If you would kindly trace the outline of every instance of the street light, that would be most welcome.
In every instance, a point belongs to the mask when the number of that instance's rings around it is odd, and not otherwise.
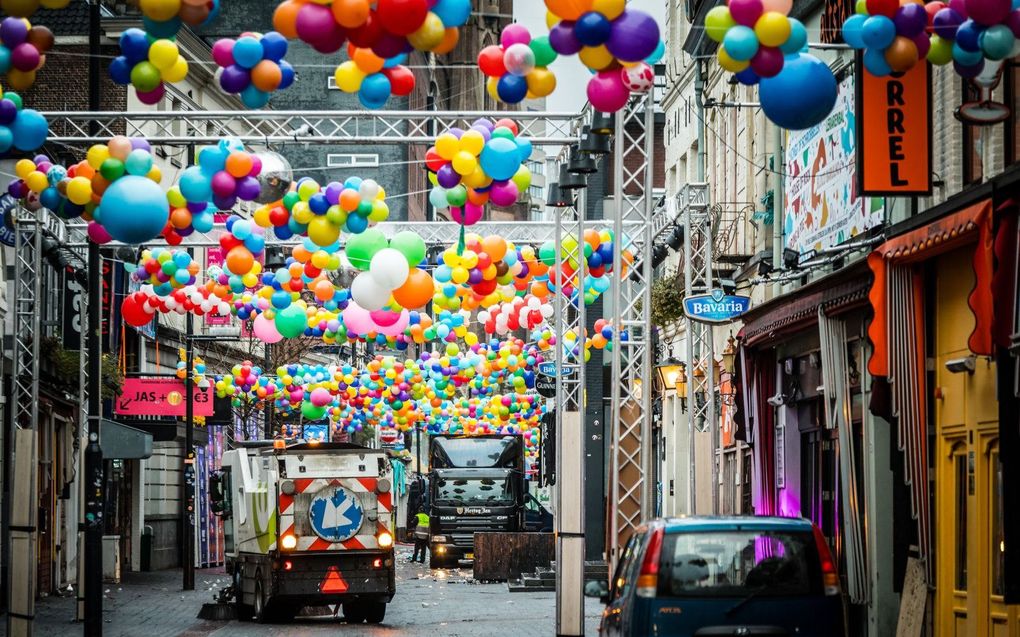
[[[728,337],[726,345],[722,353],[722,360],[721,365],[722,371],[732,375],[735,369],[735,360],[737,351],[736,347],[736,343],[732,335]]]
[[[670,355],[670,356],[657,366],[657,370],[659,381],[659,385],[662,391],[675,387],[683,365],[680,361]]]
[[[675,387],[677,394],[680,399],[681,409],[681,413],[687,413],[687,400],[688,382],[685,364],[681,362],[675,382]]]

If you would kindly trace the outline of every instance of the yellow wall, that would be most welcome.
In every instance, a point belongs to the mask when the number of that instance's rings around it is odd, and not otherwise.
[[[974,285],[974,274],[970,264],[971,247],[940,257],[935,264],[935,398],[936,435],[935,464],[936,515],[934,527],[936,550],[935,634],[940,637],[1020,636],[1016,608],[1008,609],[992,591],[992,561],[998,548],[992,546],[992,511],[998,448],[998,429],[994,363],[984,358],[977,358],[975,373],[950,373],[945,366],[946,361],[970,356],[966,343],[975,323],[966,301]],[[958,587],[959,567],[966,567],[966,586]],[[966,532],[965,540],[956,538],[959,532]],[[962,562],[956,558],[959,549]]]

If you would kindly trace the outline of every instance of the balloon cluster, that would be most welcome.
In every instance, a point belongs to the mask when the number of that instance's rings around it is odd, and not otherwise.
[[[783,69],[785,56],[798,53],[807,46],[807,31],[803,24],[787,15],[792,7],[792,0],[728,0],[728,6],[716,6],[707,15],[705,21],[706,36],[722,44],[717,53],[718,62],[723,69],[737,74],[738,80],[747,85],[755,84],[762,78],[776,77]]]
[[[435,268],[434,277],[438,284],[433,301],[436,307],[452,311],[491,307],[501,302],[507,302],[526,290],[531,279],[546,274],[547,268],[534,260],[534,252],[528,245],[519,249],[498,235],[491,235],[483,238],[475,234],[468,234],[465,238],[465,249],[460,254],[455,247],[448,248],[441,255],[442,263]]]
[[[205,233],[214,229],[216,208],[207,202],[189,203],[181,192],[179,186],[175,185],[167,191],[167,199],[171,210],[167,224],[164,229],[162,235],[168,244],[172,246],[180,245],[184,238],[195,232]]]
[[[479,69],[488,77],[487,89],[492,99],[515,105],[527,98],[532,99],[546,97],[554,91],[556,86],[556,77],[547,67],[558,57],[547,36],[533,38],[525,26],[515,23],[503,28],[500,45],[491,45],[479,51],[478,60]]]
[[[927,59],[934,64],[944,65],[952,61],[958,74],[966,78],[974,78],[983,73],[986,61],[997,62],[1017,55],[1017,42],[1020,37],[1020,4],[1009,0],[954,0],[950,2],[931,2],[927,6],[931,29],[933,33]]]
[[[347,93],[356,93],[361,104],[366,108],[374,110],[383,107],[391,95],[406,96],[413,91],[415,84],[414,74],[403,63],[408,58],[404,53],[385,59],[377,55],[369,48],[361,48],[349,43],[348,48],[349,60],[342,63],[336,68],[334,78],[338,88]]]
[[[272,380],[263,375],[261,368],[247,359],[238,364],[233,365],[229,374],[217,375],[214,382],[214,389],[218,398],[230,398],[233,407],[240,407],[242,403],[274,397],[276,393],[276,387]]]
[[[255,221],[264,227],[274,226],[276,237],[284,239],[294,234],[306,236],[320,247],[326,247],[336,242],[341,232],[360,234],[367,230],[370,222],[384,222],[389,215],[385,189],[374,180],[351,177],[342,182],[330,182],[324,189],[312,178],[303,178],[297,182],[295,190],[286,194],[280,203],[267,205],[255,213]]]
[[[13,149],[26,152],[34,151],[43,146],[49,134],[48,122],[44,116],[36,110],[24,108],[22,98],[16,93],[12,91],[3,91],[0,95],[0,153],[5,153]]]
[[[54,43],[54,34],[44,26],[33,26],[26,18],[8,17],[0,21],[0,73],[5,74],[7,85],[16,90],[26,90],[34,84],[37,72],[45,63],[45,53],[51,49]]]
[[[70,0],[0,0],[0,10],[12,16],[23,18],[29,17],[41,7],[52,10],[57,10],[65,8],[70,4]]]
[[[143,249],[137,264],[125,264],[125,268],[132,272],[132,278],[139,283],[152,285],[153,293],[159,296],[167,296],[175,290],[188,286],[194,286],[196,282],[196,277],[200,270],[199,265],[187,251],[162,248]]]
[[[120,85],[133,85],[137,97],[143,104],[152,105],[157,104],[165,95],[165,83],[175,83],[183,80],[188,74],[188,63],[180,53],[177,43],[169,36],[153,40],[147,32],[136,28],[129,28],[122,33],[119,42],[121,54],[112,61],[109,68],[110,75],[114,82]]]
[[[587,305],[594,303],[610,286],[610,275],[614,273],[614,236],[610,230],[601,230],[587,229],[580,239],[572,233],[567,233],[562,239],[558,251],[555,243],[551,241],[546,242],[539,248],[538,257],[549,269],[547,286],[552,291],[561,290],[563,295],[576,305],[581,299]],[[624,249],[622,253],[623,262],[620,277],[625,277],[634,257],[629,249]],[[582,281],[581,258],[584,259],[587,272]],[[557,259],[560,261],[560,269],[556,268]]]
[[[164,296],[155,293],[151,285],[146,284],[138,291],[127,295],[121,305],[122,316],[129,325],[136,327],[147,325],[157,313],[167,314],[172,312],[182,315],[190,312],[197,316],[212,315],[231,316],[230,304],[214,295],[210,286],[186,286]]]
[[[74,204],[86,206],[86,212],[91,208],[92,222],[88,227],[89,238],[98,243],[105,243],[113,239],[129,244],[139,244],[152,240],[163,232],[169,218],[169,205],[165,194],[158,185],[162,178],[161,171],[155,166],[150,144],[144,138],[116,136],[107,143],[94,145],[86,152],[87,169],[80,163],[77,173],[67,186],[67,198]]]
[[[76,175],[78,167],[74,166],[69,169],[53,163],[47,155],[38,155],[31,159],[21,159],[15,165],[16,177],[9,182],[7,192],[29,210],[37,210],[42,206],[64,219],[72,219],[81,216],[85,211],[85,206],[73,205],[67,198],[66,193],[70,179]]]
[[[220,8],[220,0],[140,0],[139,5],[143,15],[143,28],[153,39],[174,37],[184,24],[194,27],[206,25],[218,16]]]
[[[260,184],[258,177],[261,170],[261,161],[257,155],[246,151],[242,142],[235,138],[220,139],[217,145],[203,148],[198,155],[198,165],[189,167],[181,173],[178,184],[181,193],[189,205],[194,204],[204,210],[208,202],[212,202],[218,210],[231,210],[238,201],[254,201],[260,195]]]
[[[277,6],[273,16],[273,27],[288,38],[299,38],[321,53],[335,53],[348,41],[358,47],[372,49],[379,57],[389,58],[414,49],[441,54],[449,53],[456,46],[459,36],[458,28],[466,23],[471,13],[471,0],[317,0],[311,3],[300,0],[286,0]]]
[[[434,185],[429,195],[429,200],[437,210],[449,210],[453,219],[463,225],[472,225],[481,219],[484,205],[488,203],[502,207],[514,205],[521,191],[526,191],[531,182],[531,174],[525,163],[531,157],[532,145],[529,139],[521,135],[516,123],[508,119],[496,121],[480,118],[466,131],[454,127],[440,135],[425,156],[426,166],[430,172],[429,179]]]
[[[201,357],[195,356],[193,360],[192,371],[192,380],[198,387],[203,388],[208,387],[209,383],[205,377],[206,369],[206,363]],[[187,380],[187,364],[186,360],[178,360],[175,372],[179,380]],[[183,350],[181,350],[183,356]]]
[[[265,247],[264,230],[252,222],[237,215],[231,215],[226,221],[226,233],[220,236],[219,243],[224,255],[223,264],[217,279],[226,278],[225,282],[233,292],[240,292],[247,288],[255,288],[259,281],[258,276],[262,270],[261,263],[256,259],[264,253]]]
[[[515,297],[509,302],[502,303],[491,311],[483,310],[478,313],[478,321],[484,325],[484,329],[487,334],[494,334],[505,335],[511,330],[524,329],[533,330],[547,322],[553,316],[554,310],[547,298],[541,298],[530,294],[524,297]]]
[[[433,291],[432,278],[424,271],[415,267],[426,259],[426,244],[417,234],[410,232],[400,232],[389,243],[379,230],[373,229],[351,238],[346,247],[347,258],[354,267],[361,271],[351,283],[351,297],[356,304],[369,312],[376,312],[387,306],[393,296],[399,297],[409,305],[400,307],[415,309],[427,303]],[[372,316],[377,323],[379,318]]]
[[[212,56],[219,69],[219,86],[229,94],[239,94],[244,105],[251,109],[259,109],[267,104],[273,92],[288,88],[295,80],[295,69],[284,59],[288,48],[287,38],[274,31],[263,34],[246,32],[236,39],[220,39],[212,46]]]
[[[876,76],[886,76],[892,73],[904,73],[929,55],[932,44],[928,30],[931,14],[923,4],[910,2],[902,5],[896,0],[865,0],[857,4],[857,12],[846,20],[842,29],[844,39],[852,48],[864,51],[864,63],[866,71]]]
[[[625,0],[546,0],[551,47],[561,55],[577,55],[583,64],[596,74],[588,83],[587,94],[593,107],[603,112],[617,112],[625,106],[632,92],[647,92],[654,84],[654,73],[651,67],[664,55],[665,49],[656,20],[649,14],[626,6]]]

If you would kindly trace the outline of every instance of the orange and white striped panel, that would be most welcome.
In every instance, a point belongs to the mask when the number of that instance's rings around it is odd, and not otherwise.
[[[299,493],[316,493],[324,488],[340,486],[354,493],[374,494],[375,498],[377,518],[375,522],[366,519],[357,535],[343,542],[330,542],[315,535],[301,535],[297,537],[297,551],[363,550],[378,549],[377,533],[386,532],[393,533],[392,492],[375,493],[377,486],[377,478],[365,477],[366,478],[294,479],[295,495]],[[280,493],[279,498],[281,535],[294,532],[295,497]]]

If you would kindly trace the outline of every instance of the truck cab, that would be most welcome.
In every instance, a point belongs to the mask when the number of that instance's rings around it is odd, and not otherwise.
[[[526,493],[524,478],[524,446],[519,436],[454,436],[436,435],[430,440],[430,567],[455,567],[461,560],[474,560],[474,532],[515,532],[524,530],[525,501]]]

